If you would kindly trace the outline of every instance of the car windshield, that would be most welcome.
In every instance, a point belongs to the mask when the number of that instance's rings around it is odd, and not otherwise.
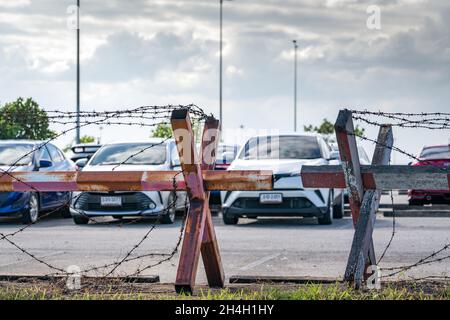
[[[117,165],[121,164],[134,165],[158,165],[163,164],[166,160],[166,144],[136,143],[123,143],[121,144],[114,144],[105,146],[97,152],[91,160],[90,165]]]
[[[433,147],[423,149],[422,154],[421,152],[420,158],[427,159],[439,159],[443,158],[446,159],[450,158],[450,144],[449,146],[445,146]]]
[[[314,159],[322,157],[320,147],[317,138],[313,136],[268,136],[266,137],[261,137],[251,138],[246,144],[240,154],[239,159],[251,160],[274,159]]]
[[[0,144],[0,165],[5,166],[11,166],[13,165],[18,166],[29,165],[32,161],[33,149],[33,145],[23,144],[18,144],[14,145],[10,144]]]

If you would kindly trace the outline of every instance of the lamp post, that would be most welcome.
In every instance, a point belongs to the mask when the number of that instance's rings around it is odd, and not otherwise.
[[[231,0],[220,0],[220,54],[219,81],[219,121],[220,119],[219,126],[220,132],[222,132],[223,120],[223,102],[222,104],[223,91],[222,87],[223,81],[223,5],[224,1],[233,1]]]
[[[76,52],[77,60],[77,69],[76,74],[77,72],[76,97],[76,144],[80,143],[80,18],[80,0],[77,0],[77,54]]]
[[[293,40],[294,48],[294,132],[297,132],[297,53],[298,47],[297,40]]]

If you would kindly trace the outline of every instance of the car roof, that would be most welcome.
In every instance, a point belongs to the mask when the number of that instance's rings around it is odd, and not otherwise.
[[[450,148],[450,144],[444,144],[440,145],[436,145],[424,146],[423,149],[435,148],[448,147]]]
[[[273,137],[280,136],[278,137],[289,136],[307,136],[312,137],[323,138],[323,135],[317,133],[303,132],[279,132],[281,133],[273,134],[265,134],[255,135],[249,138],[250,139],[254,138],[267,137]]]
[[[36,144],[41,144],[46,142],[42,140],[20,139],[16,139],[18,140],[10,139],[8,140],[0,140],[0,143],[5,144],[31,144],[35,145]]]
[[[103,144],[106,145],[127,144],[145,143],[158,144],[162,144],[174,141],[174,139],[154,138],[148,138],[150,139],[134,140],[126,140],[122,141],[120,140],[109,143]]]

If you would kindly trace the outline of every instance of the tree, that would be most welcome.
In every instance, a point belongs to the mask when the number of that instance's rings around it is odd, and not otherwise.
[[[30,98],[25,100],[22,98],[18,98],[15,102],[6,103],[4,106],[0,106],[0,139],[21,139],[44,140],[56,136],[55,132],[49,129],[49,122],[46,112],[39,107],[38,103]]]
[[[80,138],[80,143],[94,143],[96,141],[95,137],[86,135],[85,135]]]
[[[165,138],[171,138],[173,135],[171,127],[168,124],[164,123],[159,123],[153,131],[152,133],[152,137],[161,138],[167,139]]]
[[[167,139],[173,137],[173,134],[172,129],[170,125],[165,123],[161,123],[157,125],[155,129],[152,133],[152,137]],[[194,119],[192,121],[192,128],[194,135],[195,141],[199,141],[201,137],[202,124],[200,120]]]
[[[307,132],[315,132],[324,135],[327,141],[330,142],[335,142],[334,135],[335,131],[333,123],[332,123],[325,118],[322,123],[319,127],[311,125],[307,126],[304,126],[304,131]],[[358,125],[354,128],[355,135],[358,136],[363,136],[365,131],[365,128],[363,128]]]

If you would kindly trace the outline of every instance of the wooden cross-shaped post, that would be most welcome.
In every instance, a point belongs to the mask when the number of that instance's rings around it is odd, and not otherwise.
[[[354,282],[357,287],[361,286],[363,279],[367,279],[370,274],[367,271],[369,266],[376,265],[376,260],[372,236],[373,228],[381,194],[381,190],[364,190],[359,158],[351,112],[347,110],[341,110],[335,125],[336,134],[347,188],[349,195],[349,200],[355,231],[353,242],[344,277],[344,281]],[[389,163],[393,141],[392,128],[389,126],[381,126],[372,163],[374,165],[385,165]]]
[[[209,285],[211,286],[224,287],[224,274],[208,202],[209,194],[205,189],[202,174],[202,170],[213,168],[215,160],[215,152],[219,138],[218,121],[210,117],[206,121],[203,135],[201,157],[200,161],[196,149],[194,135],[188,110],[173,110],[171,121],[179,155],[187,193],[190,204],[185,229],[185,233],[182,246],[175,285],[176,292],[192,293],[194,288],[200,254],[202,254]]]

